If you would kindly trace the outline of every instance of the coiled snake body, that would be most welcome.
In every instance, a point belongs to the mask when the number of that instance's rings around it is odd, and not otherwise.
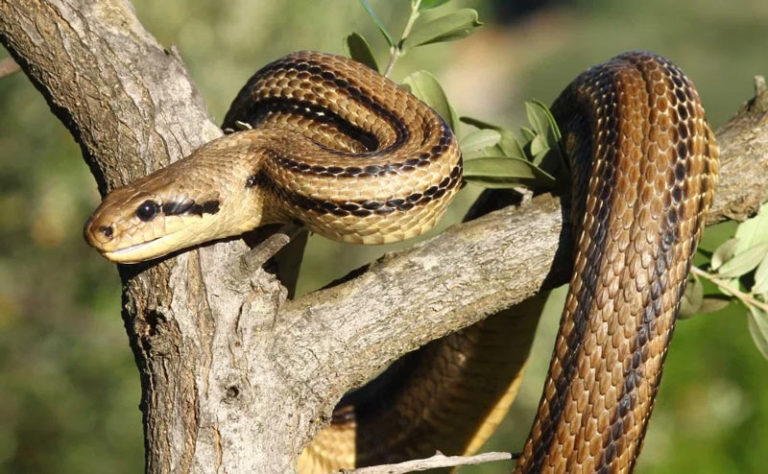
[[[516,472],[631,472],[642,442],[686,278],[716,181],[718,150],[693,85],[675,65],[651,53],[631,51],[582,73],[553,104],[572,174],[570,213],[575,240],[573,276],[542,400]],[[203,242],[241,233],[269,222],[301,221],[311,230],[337,240],[358,243],[386,243],[413,237],[433,227],[461,185],[462,160],[453,133],[437,114],[400,87],[352,60],[320,53],[302,52],[283,57],[256,73],[235,99],[223,125],[232,129],[239,120],[254,127],[208,143],[188,157],[109,194],[86,225],[85,238],[111,260],[124,263],[146,260]],[[406,376],[398,366],[384,385],[398,392],[377,397],[391,404],[378,419],[369,413],[376,403],[355,399],[334,414],[335,423],[302,455],[301,471],[339,469],[345,463],[371,463],[408,457],[420,452],[475,450],[509,406],[523,362],[498,362],[510,352],[500,349],[516,330],[513,318],[496,317],[428,349],[434,354],[406,364],[417,369]],[[481,373],[490,380],[501,378],[494,389],[469,393]],[[356,429],[366,417],[374,419],[371,444]],[[467,419],[475,425],[459,436],[447,418]],[[454,361],[437,371],[432,361]],[[437,414],[430,405],[450,413]]]

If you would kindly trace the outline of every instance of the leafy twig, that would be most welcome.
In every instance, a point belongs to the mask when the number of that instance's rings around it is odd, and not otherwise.
[[[743,292],[737,288],[734,288],[728,285],[727,282],[697,267],[691,267],[691,272],[698,276],[708,280],[716,285],[727,293],[731,294],[747,306],[754,306],[760,308],[763,312],[768,312],[768,303],[763,302],[748,293]]]
[[[403,46],[404,42],[410,34],[410,33],[415,22],[419,16],[419,7],[422,0],[413,0],[411,3],[411,10],[410,14],[400,38],[397,44],[391,44],[390,49],[390,57],[387,65],[383,73],[384,77],[388,77],[392,70],[397,60],[404,52]]]
[[[358,0],[371,17],[384,37],[388,44],[393,48],[396,44],[388,32],[382,21],[378,17],[375,13],[372,7],[368,4],[367,0]]]

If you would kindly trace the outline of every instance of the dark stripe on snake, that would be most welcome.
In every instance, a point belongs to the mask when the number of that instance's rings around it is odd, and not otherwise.
[[[285,188],[276,183],[266,172],[262,171],[250,177],[246,183],[246,187],[252,187],[257,186],[268,191],[298,207],[322,215],[329,213],[341,217],[352,215],[359,217],[365,217],[376,214],[385,215],[397,211],[407,211],[416,206],[424,205],[434,200],[442,198],[445,193],[458,185],[461,181],[461,159],[449,176],[440,182],[420,191],[401,197],[393,197],[385,201],[362,200],[358,201],[341,201],[317,199]]]
[[[369,152],[377,150],[379,146],[379,139],[372,133],[354,125],[331,110],[310,102],[281,97],[272,97],[260,100],[254,104],[245,121],[255,128],[268,119],[273,114],[287,114],[298,115],[318,123],[332,126],[341,133],[360,143]],[[398,136],[398,140],[402,140],[402,136]],[[345,153],[339,152],[339,154],[347,155]]]
[[[607,437],[603,441],[603,449],[597,471],[607,473],[617,453],[617,443],[625,431],[625,416],[634,409],[638,400],[637,389],[646,377],[645,365],[649,352],[648,345],[651,339],[651,332],[658,317],[663,314],[663,293],[668,283],[668,272],[675,262],[674,249],[680,238],[678,219],[682,212],[681,203],[689,194],[688,186],[686,177],[693,174],[689,157],[689,148],[681,142],[677,148],[677,163],[669,172],[669,194],[673,197],[677,194],[675,190],[681,190],[679,199],[670,199],[666,200],[658,251],[653,266],[653,276],[649,282],[648,302],[635,335],[631,342],[631,365],[623,375],[624,382],[619,402],[612,414]],[[674,322],[685,287],[685,279],[678,286],[678,302],[666,334],[666,347],[674,332]],[[649,111],[653,108],[653,93],[650,89],[651,80],[643,68],[637,67],[638,72],[642,74],[646,87]],[[665,64],[673,79],[675,86],[680,87],[682,83],[679,78],[683,74],[673,65]],[[651,399],[655,397],[662,371],[658,371],[654,380],[647,381],[653,392]],[[634,467],[638,453],[633,453],[630,472]],[[680,137],[685,138],[686,132],[677,131]],[[644,431],[640,436],[640,445],[645,435]],[[662,364],[666,354],[666,350],[662,357]],[[643,139],[649,141],[647,134]],[[676,95],[673,100],[680,100]],[[645,166],[656,166],[650,163]]]
[[[360,141],[369,150],[374,153],[387,152],[394,148],[399,147],[410,139],[410,133],[402,117],[387,109],[365,92],[363,88],[349,77],[342,78],[337,76],[333,71],[329,71],[325,65],[316,63],[308,59],[296,60],[296,58],[291,58],[287,60],[279,60],[263,68],[249,83],[256,83],[258,79],[276,69],[289,70],[308,73],[315,77],[316,81],[326,82],[333,87],[339,89],[341,94],[357,101],[383,119],[396,131],[396,139],[392,146],[385,149],[378,150],[378,138],[375,146],[367,146],[365,142]],[[348,123],[343,118],[336,116],[341,122]],[[290,100],[286,98],[281,97],[274,99],[283,100]],[[344,132],[343,125],[339,130]],[[367,145],[373,145],[370,141]],[[349,135],[354,139],[354,135]]]
[[[600,197],[601,204],[594,219],[595,223],[591,229],[590,241],[585,257],[588,264],[583,272],[581,290],[574,296],[578,302],[576,310],[573,315],[574,327],[567,337],[567,348],[562,365],[562,370],[555,381],[555,395],[549,405],[549,417],[541,420],[541,430],[542,436],[538,445],[534,447],[533,463],[526,472],[536,473],[542,471],[542,464],[555,438],[555,429],[563,415],[565,400],[569,393],[569,385],[579,364],[577,359],[581,353],[580,348],[589,325],[589,320],[599,280],[599,273],[602,266],[604,242],[607,237],[607,215],[613,207],[616,190],[613,184],[613,175],[617,165],[620,136],[611,129],[603,138],[607,143],[590,143],[588,149],[602,149],[606,154],[604,158],[605,170],[594,191],[595,195]],[[571,203],[583,224],[585,217],[585,204],[586,192],[580,201]],[[613,77],[609,85],[611,93],[618,97],[616,81]],[[584,175],[593,175],[595,171],[583,170]],[[574,183],[581,180],[579,176],[574,176]],[[604,115],[610,117],[613,112],[607,111]],[[594,130],[594,116],[590,118]],[[573,239],[578,239],[579,235],[574,235]]]
[[[185,200],[183,201],[170,201],[163,204],[162,209],[163,213],[168,216],[174,215],[189,214],[201,216],[204,214],[215,214],[219,212],[220,206],[219,201],[213,200],[206,201],[200,204],[197,203],[193,200]]]
[[[378,165],[358,166],[352,166],[346,167],[313,165],[285,156],[273,156],[281,168],[301,174],[345,178],[374,177],[406,173],[428,165],[433,161],[443,156],[451,142],[451,132],[449,126],[445,125],[442,127],[443,133],[437,144],[413,157],[403,161]]]
[[[644,377],[644,363],[647,357],[647,345],[650,339],[651,324],[658,317],[662,310],[662,303],[660,299],[667,280],[665,273],[667,266],[667,258],[670,262],[674,255],[667,256],[667,252],[674,249],[671,244],[670,238],[676,242],[678,237],[675,225],[669,226],[671,213],[677,214],[674,204],[670,201],[668,216],[664,224],[662,241],[670,243],[662,249],[656,257],[653,277],[649,283],[650,287],[650,292],[647,296],[649,300],[645,306],[644,313],[634,337],[631,342],[631,365],[623,374],[623,384],[621,394],[618,398],[618,403],[611,414],[610,428],[606,431],[607,435],[603,440],[602,452],[596,470],[601,473],[609,471],[609,466],[617,454],[616,442],[624,432],[624,417],[634,409],[637,401],[636,390],[640,382]],[[647,99],[648,113],[653,109],[654,94],[650,89],[652,82],[643,69],[630,59],[629,61],[643,77]],[[646,144],[649,140],[647,129],[642,139]],[[642,183],[637,183],[637,194],[640,195]],[[671,174],[671,179],[683,179]],[[675,235],[669,235],[670,228]]]

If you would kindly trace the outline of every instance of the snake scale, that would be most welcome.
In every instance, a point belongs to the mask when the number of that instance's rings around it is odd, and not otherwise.
[[[552,109],[560,128],[573,182],[568,204],[573,238],[573,273],[551,364],[538,411],[515,472],[632,472],[639,454],[691,262],[716,182],[719,152],[694,86],[674,64],[652,53],[631,51],[585,71],[554,102]],[[454,134],[438,114],[399,86],[352,60],[322,53],[300,52],[283,57],[258,71],[240,91],[223,123],[227,129],[242,121],[252,127],[209,142],[186,158],[110,193],[86,224],[85,238],[109,260],[125,263],[147,260],[211,240],[236,235],[268,223],[298,221],[314,232],[344,242],[375,244],[404,240],[432,228],[462,184],[462,160]],[[509,350],[509,342],[521,328],[518,320],[502,313],[476,326],[433,343],[390,368],[381,379],[345,398],[334,414],[333,423],[301,454],[300,472],[321,472],[353,465],[399,460],[438,449],[450,454],[476,450],[509,407],[521,373],[527,347]]]

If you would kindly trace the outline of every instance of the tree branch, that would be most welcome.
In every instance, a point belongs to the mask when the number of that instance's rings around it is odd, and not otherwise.
[[[295,322],[279,341],[287,346],[298,340],[301,347],[315,340],[312,357],[319,360],[317,367],[296,353],[288,364],[304,367],[302,377],[320,393],[338,393],[331,385],[353,386],[377,373],[381,366],[428,341],[470,324],[541,291],[567,282],[570,265],[568,226],[563,227],[563,212],[557,200],[550,196],[540,196],[516,208],[509,207],[468,223],[453,226],[439,236],[377,262],[363,275],[339,286],[318,292],[286,304],[281,312],[281,319]],[[717,132],[721,150],[721,172],[715,199],[707,220],[709,225],[728,219],[744,219],[756,210],[768,198],[768,123],[764,120],[765,112],[753,107],[754,99]],[[346,358],[338,356],[339,348],[343,348]]]
[[[408,461],[393,464],[381,465],[341,471],[344,474],[403,474],[407,473],[441,468],[483,464],[491,462],[511,460],[513,454],[505,452],[491,452],[470,456],[446,456],[438,452],[437,454],[428,458]]]
[[[356,279],[283,305],[286,294],[273,275],[241,261],[247,247],[240,241],[222,243],[149,264],[120,267],[124,283],[123,316],[141,374],[148,472],[291,472],[296,455],[320,425],[343,392],[371,377],[383,366],[413,348],[566,280],[569,246],[558,201],[542,195],[517,208],[507,208],[467,224],[455,226],[438,237],[382,259]],[[222,133],[211,120],[177,53],[164,49],[140,25],[127,2],[118,0],[0,0],[0,40],[77,139],[103,193],[176,159]],[[768,196],[768,122],[756,99],[718,133],[723,153],[721,178],[710,222],[746,215]]]

